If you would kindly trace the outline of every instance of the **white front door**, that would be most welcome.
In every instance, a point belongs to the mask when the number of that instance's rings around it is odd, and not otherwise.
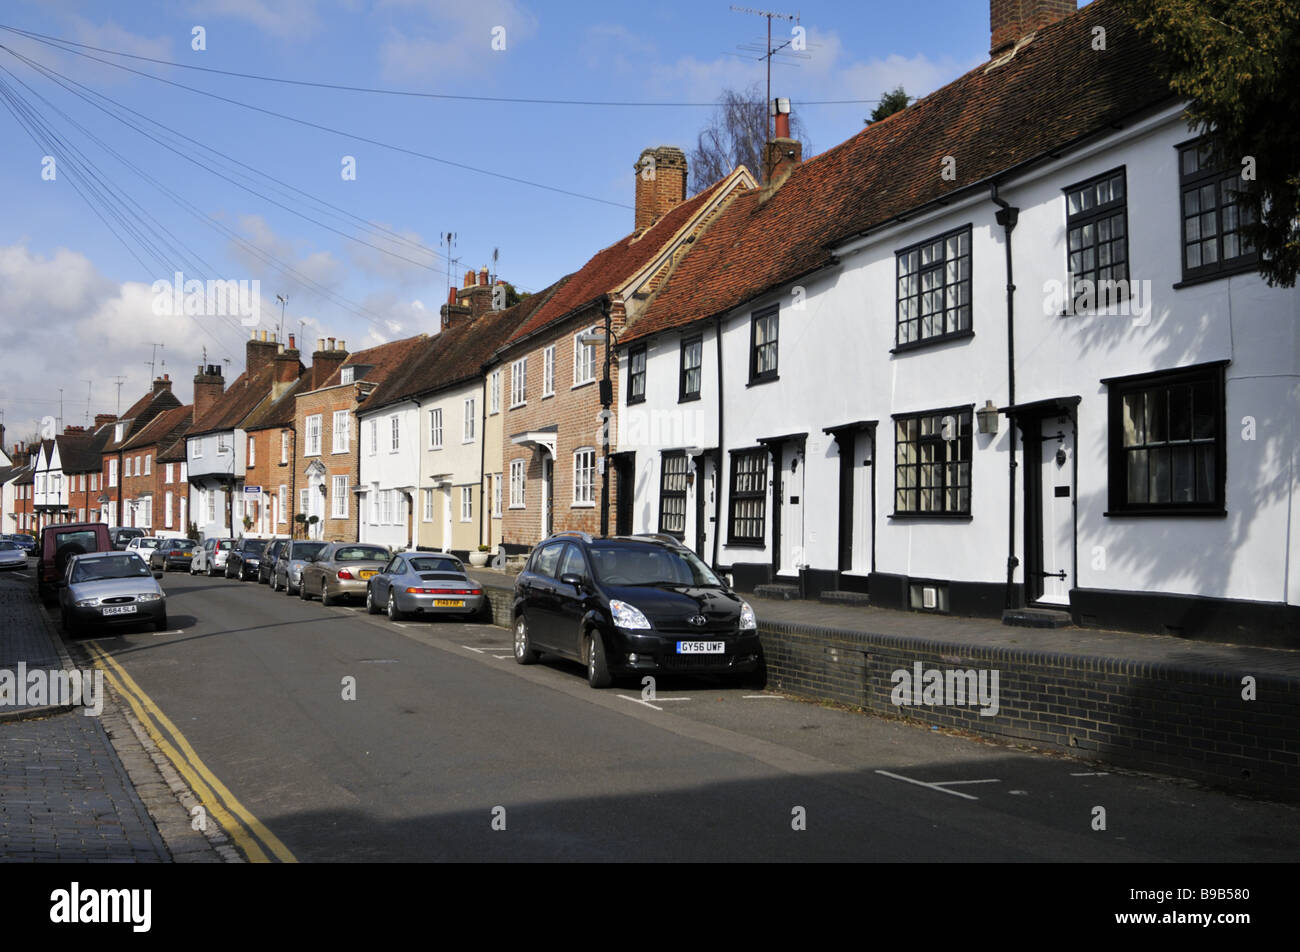
[[[792,441],[783,444],[780,453],[781,479],[779,576],[796,577],[805,562],[803,543],[804,480],[806,470],[803,464],[803,446]]]
[[[1074,586],[1074,451],[1073,426],[1068,417],[1043,417],[1040,468],[1042,535],[1042,593],[1038,601],[1050,604],[1069,605],[1069,590]]]

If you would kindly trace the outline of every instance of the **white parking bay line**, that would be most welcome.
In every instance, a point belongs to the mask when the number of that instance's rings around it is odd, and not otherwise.
[[[494,658],[500,660],[513,658],[513,654],[506,654],[502,655],[493,655]]]
[[[1107,772],[1078,772],[1069,774],[1074,777],[1101,776],[1107,776]]]
[[[471,646],[465,645],[461,645],[461,647],[476,653],[482,654],[486,653],[483,649],[475,648]]]
[[[743,695],[742,699],[769,699],[784,700],[784,696],[769,694],[758,694],[756,695]]]
[[[947,789],[947,785],[953,785],[971,783],[986,783],[1001,782],[997,779],[985,780],[933,782],[926,782],[887,771],[878,769],[874,772],[897,780],[921,786],[951,795],[970,800],[978,800],[978,797],[957,791]]]
[[[664,709],[653,704],[638,697],[634,697],[625,695],[616,695],[625,700],[631,701],[661,712],[664,710]]]

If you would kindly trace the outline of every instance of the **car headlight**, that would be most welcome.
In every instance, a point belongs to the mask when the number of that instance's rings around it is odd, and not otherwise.
[[[164,596],[159,593],[143,593],[137,596],[137,601],[142,602],[148,602],[160,600]]]
[[[648,629],[652,627],[645,615],[636,607],[619,600],[612,599],[609,603],[615,626],[626,629]]]
[[[756,630],[757,626],[756,617],[752,606],[747,602],[742,602],[741,609],[739,629],[743,631]]]
[[[99,598],[88,598],[86,599],[80,599],[75,602],[76,607],[83,608],[96,607],[99,603]]]

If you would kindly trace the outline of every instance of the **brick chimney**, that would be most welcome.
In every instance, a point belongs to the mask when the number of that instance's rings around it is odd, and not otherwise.
[[[169,374],[164,373],[162,376],[154,379],[152,387],[152,393],[157,394],[163,391],[171,392],[172,383],[169,378]]]
[[[763,185],[779,185],[784,179],[802,160],[802,144],[790,135],[790,100],[783,98],[773,99],[770,105],[771,114],[775,117],[775,136],[764,145],[764,154]]]
[[[64,435],[67,436],[81,435],[86,432],[84,426],[68,424],[65,427]]]
[[[990,9],[991,42],[990,55],[996,57],[1008,51],[1021,39],[1039,29],[1075,13],[1077,9],[1077,0],[991,0]]]
[[[201,420],[216,403],[222,395],[225,383],[220,364],[212,364],[205,366],[200,366],[193,382],[194,392],[194,411],[193,418],[196,423]]]
[[[300,360],[300,353],[296,347],[295,335],[290,334],[288,347],[279,344],[274,360],[275,368],[274,381],[276,389],[282,392],[283,386],[290,384],[298,378],[302,371]]]
[[[661,146],[653,149],[648,148],[643,151],[634,167],[635,181],[635,231],[640,232],[652,225],[674,207],[686,200],[687,162],[684,153],[678,148],[670,146]]]
[[[312,390],[323,386],[325,382],[347,358],[348,354],[342,341],[336,342],[334,338],[328,338],[328,347],[324,338],[317,340],[317,349],[312,355]]]
[[[276,355],[278,347],[273,335],[269,340],[268,332],[264,330],[260,331],[252,330],[250,339],[246,344],[246,371],[250,378],[270,365]]]
[[[102,426],[114,423],[117,419],[117,415],[109,413],[96,414],[94,421],[94,426],[95,430],[99,430]]]

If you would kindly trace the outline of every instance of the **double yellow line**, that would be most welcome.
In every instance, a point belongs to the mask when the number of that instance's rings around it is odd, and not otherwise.
[[[86,642],[97,667],[102,670],[113,689],[129,703],[136,716],[158,747],[187,782],[207,812],[231,837],[250,862],[265,863],[275,861],[267,855],[268,851],[280,862],[296,863],[297,859],[283,843],[237,800],[200,758],[180,731],[118,663],[94,642]]]

